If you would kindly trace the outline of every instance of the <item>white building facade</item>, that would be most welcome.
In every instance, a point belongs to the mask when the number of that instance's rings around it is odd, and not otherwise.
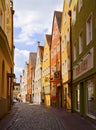
[[[42,83],[42,65],[43,57],[43,53],[44,47],[39,45],[38,46],[37,55],[36,62],[35,73],[34,86],[34,102],[38,104],[41,104],[41,97]]]

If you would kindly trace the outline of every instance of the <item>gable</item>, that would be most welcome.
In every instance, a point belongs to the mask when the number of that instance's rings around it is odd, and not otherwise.
[[[54,39],[59,33],[60,35],[61,25],[62,12],[56,11],[55,10],[53,19],[52,32],[52,39]]]

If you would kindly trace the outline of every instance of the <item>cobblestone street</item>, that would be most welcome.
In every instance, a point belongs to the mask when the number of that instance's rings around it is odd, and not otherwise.
[[[72,114],[67,112],[62,109],[57,108],[47,107],[40,105],[24,103],[20,103],[15,105],[12,110],[5,118],[0,121],[0,130],[78,130],[96,130],[96,126],[77,115],[76,114]]]

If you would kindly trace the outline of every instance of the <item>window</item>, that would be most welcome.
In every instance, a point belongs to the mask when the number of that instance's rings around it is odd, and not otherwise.
[[[62,41],[62,52],[64,52],[64,41]]]
[[[48,60],[48,53],[46,53],[44,57],[44,61]]]
[[[53,32],[52,39],[53,40],[54,40],[55,34]]]
[[[57,48],[57,52],[61,51],[60,50],[60,44],[58,42]]]
[[[73,23],[77,22],[76,21],[76,8],[74,6],[72,18]]]
[[[82,35],[83,37],[82,33],[82,31],[79,36],[79,54],[81,54],[83,50],[83,42]]]
[[[51,70],[51,74],[52,76],[54,72],[54,68],[52,66]]]
[[[74,62],[76,59],[76,42],[74,45]]]
[[[54,72],[56,72],[56,65],[54,65]]]
[[[56,46],[54,49],[54,56],[56,56]]]
[[[62,52],[64,52],[64,50],[67,44],[67,39],[65,34],[64,39],[62,42]]]
[[[51,60],[53,57],[53,50],[51,53]]]
[[[48,66],[47,71],[48,69],[48,75],[50,72],[50,66]]]
[[[81,9],[82,5],[82,0],[78,0],[78,13]]]
[[[70,38],[69,27],[67,30],[67,42],[69,42]]]
[[[75,105],[77,111],[80,111],[80,85],[77,85],[75,92],[75,96],[76,100]]]
[[[68,72],[70,69],[70,57],[68,56],[67,62]]]
[[[64,73],[64,62],[62,65],[62,76]]]
[[[18,88],[15,89],[18,91]]]
[[[68,68],[67,64],[67,60],[65,60],[65,71],[66,73],[68,69],[67,66]]]
[[[7,5],[8,4],[8,0],[6,0]]]
[[[95,109],[96,105],[95,107],[96,103],[95,105],[95,99],[94,86],[93,80],[91,79],[92,80],[88,80],[87,83],[87,111],[88,115],[94,118],[96,118],[96,111],[95,113],[96,107]]]
[[[58,71],[60,71],[60,60],[58,63]]]
[[[65,34],[64,41],[64,47],[66,47],[66,36]]]
[[[92,39],[92,15],[90,15],[86,23],[86,38],[87,46],[89,43]]]
[[[66,23],[66,13],[64,13],[64,23]]]
[[[62,74],[65,74],[67,72],[68,68],[67,64],[67,60],[65,59],[62,65]]]

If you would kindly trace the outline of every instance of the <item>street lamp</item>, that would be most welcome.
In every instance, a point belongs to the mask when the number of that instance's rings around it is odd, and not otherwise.
[[[68,14],[70,18],[70,79],[71,93],[71,112],[73,112],[73,108],[72,99],[73,88],[72,85],[73,76],[72,63],[72,28],[71,24],[72,20],[72,13],[70,9],[68,12]]]

